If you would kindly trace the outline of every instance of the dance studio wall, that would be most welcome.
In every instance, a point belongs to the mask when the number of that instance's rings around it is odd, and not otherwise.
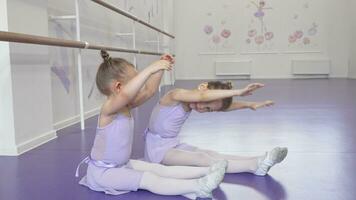
[[[0,155],[17,155],[56,137],[56,130],[77,122],[79,118],[79,100],[76,58],[77,49],[10,43],[10,61],[13,99],[14,133],[6,133],[16,142],[10,147],[1,145]],[[75,11],[74,0],[7,0],[8,31],[76,40],[75,22],[70,20],[52,20],[50,16],[63,15],[73,15]],[[132,31],[132,21],[90,1],[80,0],[81,40],[91,43],[128,48],[132,48],[132,39],[128,37],[115,37],[116,32],[126,33]],[[103,98],[99,93],[94,83],[97,68],[101,61],[99,51],[89,50],[82,50],[84,106],[86,117],[97,114]],[[145,4],[140,0],[112,0],[108,2],[120,8],[127,9],[138,17],[146,20],[158,27],[165,27],[171,31],[172,24],[167,24],[172,20],[164,19],[162,12],[164,6],[170,6],[166,2],[162,5],[162,0],[145,0]],[[156,51],[157,47],[155,43],[146,42],[156,40],[157,33],[141,25],[136,25],[136,49]],[[159,57],[137,55],[137,65],[139,70],[146,66]],[[133,55],[113,52],[110,55],[121,57],[133,62]],[[1,51],[6,48],[2,44]],[[159,40],[163,40],[162,34]],[[12,116],[8,115],[10,121]],[[171,11],[172,8],[165,8]],[[5,141],[6,144],[11,144]]]
[[[348,77],[348,66],[350,35],[350,18],[349,13],[352,7],[347,0],[336,1],[332,0],[264,0],[265,6],[258,9],[263,0],[244,0],[240,1],[230,0],[197,0],[193,1],[185,0],[174,1],[174,27],[177,38],[176,43],[177,64],[176,79],[210,79],[223,78],[215,75],[214,61],[251,61],[251,78],[292,78],[291,67],[291,61],[295,59],[309,60],[320,59],[326,59],[331,61],[330,77]]]
[[[9,154],[14,151],[15,141],[15,137],[13,109],[13,102],[12,83],[11,76],[10,55],[10,51],[8,43],[0,43],[0,78],[0,130],[0,151],[4,154]],[[7,2],[3,0],[0,0],[0,30],[8,30],[7,13]]]
[[[13,121],[14,127],[4,134],[13,134],[7,137],[12,137],[15,142],[14,146],[8,146],[4,154],[16,155],[18,153],[24,151],[34,144],[40,144],[55,137],[56,135],[52,125],[51,78],[50,70],[48,64],[48,50],[46,46],[23,45],[10,43],[10,63],[12,86]],[[47,4],[47,0],[32,0],[24,2],[15,0],[7,1],[8,31],[23,32],[38,35],[47,35],[48,31]]]
[[[353,12],[350,12],[351,26],[351,31],[352,33],[351,37],[350,50],[350,55],[349,72],[349,77],[352,78],[356,79],[356,19],[353,15]],[[356,4],[356,1],[351,1],[350,9],[351,8],[355,8]]]

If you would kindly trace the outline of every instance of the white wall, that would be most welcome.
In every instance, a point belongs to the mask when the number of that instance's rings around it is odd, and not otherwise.
[[[163,9],[162,13],[163,19],[163,29],[169,33],[175,35],[174,26],[173,27],[174,21],[174,0],[164,0],[162,5],[164,9]],[[175,50],[175,39],[172,39],[168,37],[163,37],[163,46],[162,48],[163,52],[168,53],[174,54]],[[175,67],[170,73],[165,73],[163,79],[163,84],[167,85],[171,85],[174,84],[175,78],[175,69],[176,71]]]
[[[13,89],[14,120],[15,128],[16,147],[17,153],[21,153],[56,137],[55,131],[53,130],[52,111],[51,85],[50,82],[51,76],[49,68],[48,49],[46,46],[39,46],[10,43],[11,72]],[[8,30],[12,32],[30,33],[37,35],[48,35],[47,10],[47,0],[34,0],[26,1],[14,0],[8,2]]]
[[[77,49],[10,43],[10,48],[4,43],[0,43],[1,59],[1,65],[5,67],[1,73],[1,94],[8,98],[1,98],[0,106],[1,110],[1,134],[0,155],[17,155],[56,137],[55,130],[79,121],[79,105],[77,61],[76,59]],[[1,0],[1,16],[1,30],[7,30],[7,17],[8,19],[8,31],[76,40],[75,22],[68,20],[64,21],[52,20],[50,16],[75,14],[74,1],[70,0],[57,1],[53,0]],[[89,43],[128,48],[132,48],[132,39],[127,37],[119,38],[114,35],[119,32],[131,32],[133,22],[130,20],[99,5],[87,0],[79,0],[80,6],[80,16],[81,40]],[[89,50],[82,50],[84,103],[84,107],[87,117],[97,114],[103,98],[99,93],[94,84],[93,94],[89,97],[94,81],[97,68],[101,62],[99,51]],[[158,27],[162,27],[172,30],[172,24],[167,24],[168,20],[163,19],[163,11],[168,4],[162,4],[162,0],[148,0],[144,3],[140,0],[131,1],[121,0],[112,0],[108,2],[118,7],[131,10],[133,14],[147,21],[149,16],[150,23]],[[157,51],[157,45],[145,41],[157,39],[157,33],[139,24],[136,27],[136,48],[142,50]],[[141,69],[159,57],[156,56],[145,56],[137,55],[137,68]],[[133,63],[134,56],[130,54],[111,52],[112,56],[125,58]],[[159,35],[160,40],[163,41],[163,36]],[[13,113],[13,121],[9,113]],[[159,2],[158,6],[152,2]]]
[[[0,101],[0,139],[0,153],[7,155],[11,155],[16,154],[17,149],[15,147],[15,130],[13,108],[13,102],[12,85],[11,74],[10,55],[10,51],[8,43],[0,42],[0,95],[1,96]],[[7,0],[0,0],[0,30],[8,30],[7,13]]]
[[[325,24],[327,32],[328,33],[326,38],[327,44],[326,52],[332,63],[331,74],[332,77],[341,77],[345,78],[348,76],[349,54],[350,36],[350,18],[350,12],[349,11],[350,7],[349,2],[352,1],[344,0],[335,1],[333,0],[329,0],[327,1],[323,1],[326,5],[326,11],[325,16],[327,16]]]
[[[347,0],[337,1],[330,0],[326,1],[322,0],[306,1],[304,2],[315,2],[309,4],[315,12],[310,12],[306,18],[310,18],[310,23],[316,18],[319,26],[318,46],[311,48],[301,48],[297,49],[298,53],[292,53],[296,50],[287,46],[288,31],[294,27],[289,25],[285,16],[290,16],[292,12],[298,13],[296,9],[286,1],[278,0],[270,0],[265,2],[272,3],[274,9],[265,11],[268,22],[273,29],[275,34],[274,46],[267,50],[246,51],[245,38],[248,23],[250,19],[246,17],[246,7],[249,1],[245,1],[223,0],[219,1],[209,0],[198,0],[194,1],[184,0],[174,1],[174,26],[177,39],[175,42],[177,58],[176,75],[176,79],[215,79],[220,77],[215,76],[214,69],[214,60],[252,60],[251,78],[291,78],[291,59],[331,59],[331,64],[330,77],[347,77],[348,70],[349,42],[349,34],[348,13],[345,11],[349,8],[349,4]],[[202,30],[204,25],[209,23],[216,24],[219,19],[226,19],[226,26],[232,30],[232,34],[230,38],[230,45],[232,45],[232,54],[220,55],[199,55],[203,52],[202,47],[209,45]],[[299,6],[303,6],[302,1],[290,1],[295,4],[301,2]],[[224,10],[221,8],[223,4],[228,5],[228,9]],[[207,17],[208,12],[211,12],[213,16]],[[261,54],[253,52],[264,52]],[[219,52],[225,52],[220,49]],[[268,18],[271,14],[272,18]]]
[[[351,20],[351,34],[350,51],[350,55],[349,72],[349,77],[352,78],[356,79],[356,18],[351,16],[350,18]],[[352,1],[350,7],[350,9],[355,7],[356,5],[356,1]],[[353,12],[350,11],[350,15],[352,15]]]

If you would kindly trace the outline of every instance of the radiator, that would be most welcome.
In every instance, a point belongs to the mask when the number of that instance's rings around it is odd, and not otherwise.
[[[215,61],[215,74],[218,76],[250,76],[251,74],[251,66],[252,62],[251,60],[247,60],[243,61],[239,60],[240,61]]]
[[[331,63],[329,59],[306,59],[302,60],[292,60],[292,64],[291,62],[292,68],[292,74],[295,75],[329,75],[330,71],[330,67]]]

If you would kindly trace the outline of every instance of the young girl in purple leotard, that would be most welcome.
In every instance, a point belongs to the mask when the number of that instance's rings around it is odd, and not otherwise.
[[[204,166],[208,166],[218,160],[224,159],[228,161],[227,173],[233,173],[248,172],[262,176],[266,175],[270,168],[274,165],[281,162],[286,156],[288,151],[287,148],[276,147],[264,155],[253,157],[245,157],[234,155],[227,155],[209,150],[202,149],[179,142],[178,135],[182,126],[190,114],[193,109],[198,112],[229,111],[247,108],[255,110],[261,107],[273,105],[273,101],[255,102],[243,102],[239,101],[233,102],[232,96],[244,96],[249,95],[255,90],[264,86],[263,84],[255,83],[249,85],[243,89],[239,90],[232,89],[231,83],[225,83],[218,81],[213,81],[199,85],[198,89],[193,90],[179,89],[174,89],[161,98],[159,102],[153,110],[148,127],[145,134],[146,135],[145,160],[155,163],[161,163],[167,165]]]
[[[139,73],[134,69],[133,65],[125,60],[118,58],[111,58],[106,51],[102,51],[103,62],[99,67],[96,78],[97,87],[107,98],[102,106],[98,120],[95,139],[90,156],[82,161],[88,164],[87,174],[81,179],[80,184],[84,185],[95,191],[101,191],[110,194],[119,194],[140,189],[147,190],[157,194],[166,195],[183,195],[190,198],[203,197],[211,197],[212,190],[216,188],[222,180],[226,169],[227,161],[219,162],[215,163],[209,167],[188,167],[180,166],[172,167],[155,164],[137,160],[130,160],[131,151],[133,136],[133,118],[130,112],[131,109],[141,104],[151,97],[156,91],[158,87],[164,70],[170,70],[174,60],[168,55],[150,65]]]

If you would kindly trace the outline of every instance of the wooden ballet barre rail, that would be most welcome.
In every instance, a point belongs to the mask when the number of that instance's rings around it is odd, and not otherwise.
[[[92,1],[105,7],[111,10],[135,21],[139,23],[165,35],[174,39],[176,37],[172,35],[158,28],[157,28],[150,24],[144,21],[129,13],[114,6],[105,2],[102,0],[92,0]]]
[[[159,56],[164,54],[164,53],[145,51],[136,50],[132,49],[128,49],[98,45],[90,44],[87,42],[78,41],[72,40],[68,40],[55,38],[40,36],[26,34],[20,33],[10,32],[4,31],[0,31],[0,41],[13,42],[19,43],[34,44],[40,45],[57,46],[74,48],[87,49],[99,50],[104,49],[109,51],[113,51],[129,53],[140,54],[153,55],[157,55]]]

